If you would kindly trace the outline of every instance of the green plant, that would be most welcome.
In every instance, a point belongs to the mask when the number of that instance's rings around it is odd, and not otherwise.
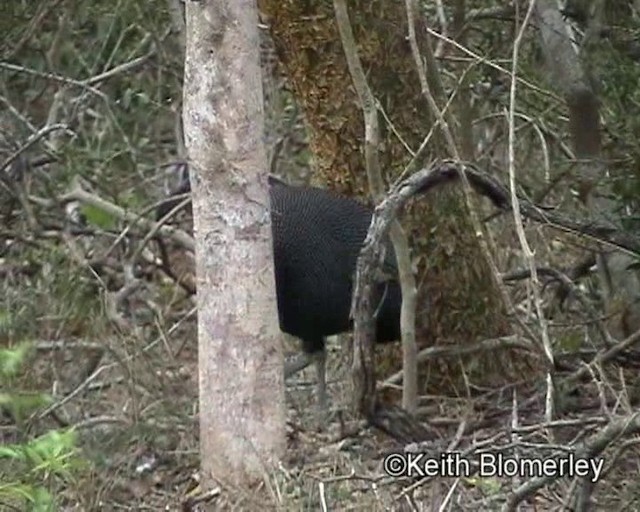
[[[83,465],[76,447],[76,432],[72,429],[51,430],[32,439],[19,439],[16,443],[0,444],[0,508],[9,510],[52,511],[56,509],[56,501],[52,492],[72,479],[75,471]],[[11,418],[17,426],[17,435],[25,435],[24,423],[28,414],[50,401],[49,397],[42,393],[22,392],[14,390],[16,378],[30,350],[29,344],[24,343],[12,348],[0,350],[0,387],[6,391],[0,392],[0,411]]]

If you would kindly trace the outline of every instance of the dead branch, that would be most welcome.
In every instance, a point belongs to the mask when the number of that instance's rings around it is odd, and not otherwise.
[[[592,458],[600,454],[611,444],[618,439],[624,436],[634,435],[640,432],[640,412],[635,414],[623,417],[610,422],[604,429],[590,438],[575,450],[575,457],[583,459]],[[511,494],[502,508],[502,512],[511,512],[517,510],[518,505],[527,498],[531,497],[541,488],[555,479],[555,476],[542,476],[530,480],[524,483]]]
[[[362,106],[365,128],[364,154],[366,170],[371,194],[376,202],[382,198],[385,190],[378,152],[380,145],[380,132],[378,122],[378,113],[376,101],[369,86],[357,52],[357,48],[349,20],[346,4],[344,0],[334,0],[336,18],[349,71]],[[401,329],[404,373],[402,401],[403,407],[410,412],[417,410],[417,365],[416,361],[417,349],[415,337],[416,284],[412,269],[409,243],[400,223],[396,218],[390,228],[390,237],[396,257],[399,278],[402,294],[401,319]],[[363,350],[368,352],[366,359],[371,360],[373,353],[372,342],[363,347],[354,342],[353,374],[356,391],[355,396],[371,397],[372,402],[364,405],[363,412],[374,409],[373,395],[366,390],[358,390],[359,385],[365,380],[359,377],[361,372],[366,370],[362,368]],[[372,378],[369,382],[375,383],[375,369],[371,368]]]
[[[373,301],[374,276],[382,264],[383,250],[380,242],[388,232],[391,221],[411,197],[418,193],[423,194],[438,185],[459,179],[463,169],[470,185],[477,192],[491,200],[500,209],[511,209],[511,192],[493,177],[470,166],[445,162],[420,171],[397,185],[385,199],[376,207],[370,228],[357,263],[356,276],[351,313],[354,320],[354,343],[364,345],[374,338],[375,330],[374,315],[375,305]],[[635,252],[640,252],[640,241],[622,232],[614,227],[591,223],[582,223],[552,212],[546,211],[524,199],[519,199],[518,209],[524,216],[560,229],[593,237],[602,242]],[[375,375],[369,372],[364,372],[360,375],[364,382],[360,389],[375,391]],[[380,414],[382,409],[379,405],[365,415],[374,426],[376,414]],[[361,396],[359,400],[361,405],[376,401]],[[625,346],[617,351],[615,355],[635,341],[624,340]],[[374,362],[370,359],[363,361],[365,366]],[[585,370],[581,370],[580,376],[584,375]]]

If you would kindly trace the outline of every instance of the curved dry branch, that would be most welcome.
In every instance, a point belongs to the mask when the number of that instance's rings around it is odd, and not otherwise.
[[[373,291],[376,273],[380,267],[384,256],[381,241],[388,231],[392,221],[402,207],[416,194],[423,194],[439,185],[460,179],[463,173],[474,190],[492,201],[495,206],[503,210],[511,209],[511,191],[492,176],[469,165],[444,162],[422,170],[397,185],[387,197],[376,207],[369,230],[357,263],[355,283],[351,313],[354,320],[354,346],[359,347],[371,346],[375,333]],[[636,254],[640,254],[640,240],[611,225],[578,221],[540,207],[523,198],[519,198],[518,208],[523,216],[555,228],[590,237],[596,240]],[[354,377],[357,404],[360,411],[370,411],[366,418],[376,426],[376,418],[383,414],[384,410],[371,395],[375,395],[375,373],[372,367],[373,360],[361,349],[356,356],[360,358],[361,370]],[[393,435],[392,426],[384,428]],[[406,433],[399,433],[401,439],[406,439]]]

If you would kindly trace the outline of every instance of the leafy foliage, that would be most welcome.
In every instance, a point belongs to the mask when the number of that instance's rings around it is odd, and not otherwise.
[[[21,442],[0,445],[0,502],[35,512],[54,511],[56,502],[52,490],[74,478],[74,472],[84,466],[76,447],[76,433],[72,428],[63,430],[53,430],[32,439]],[[50,401],[49,397],[40,393],[23,393],[14,391],[0,392],[0,410],[11,416],[16,423],[22,425],[27,415]],[[0,384],[3,389],[12,389],[12,385],[30,350],[29,344],[23,343],[12,349],[0,349]]]

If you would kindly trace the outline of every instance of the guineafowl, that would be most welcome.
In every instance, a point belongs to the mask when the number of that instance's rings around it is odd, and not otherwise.
[[[320,408],[326,411],[327,403],[325,365],[325,337],[351,330],[350,308],[357,260],[372,219],[372,209],[354,200],[321,188],[288,185],[276,178],[269,177],[269,188],[273,243],[275,279],[280,330],[302,340],[302,353],[285,364],[285,379],[315,362],[317,374],[317,397]],[[402,299],[400,286],[396,278],[397,268],[393,249],[388,239],[384,269],[389,279],[377,285],[376,343],[400,340],[400,315]],[[159,219],[178,204],[181,200],[169,199],[159,206],[156,215]],[[182,182],[175,195],[190,191],[188,178]]]
[[[371,222],[372,210],[354,200],[320,188],[289,186],[278,180],[269,178],[276,290],[280,329],[302,340],[302,354],[285,364],[285,379],[315,361],[317,372],[317,393],[320,407],[325,409],[327,404],[325,372],[325,337],[351,330],[350,310],[357,259]],[[400,337],[400,313],[402,298],[399,282],[393,279],[378,284],[377,299],[381,302],[377,309],[376,342],[397,341]],[[395,275],[397,271],[393,248],[389,245],[386,252],[385,273]]]

